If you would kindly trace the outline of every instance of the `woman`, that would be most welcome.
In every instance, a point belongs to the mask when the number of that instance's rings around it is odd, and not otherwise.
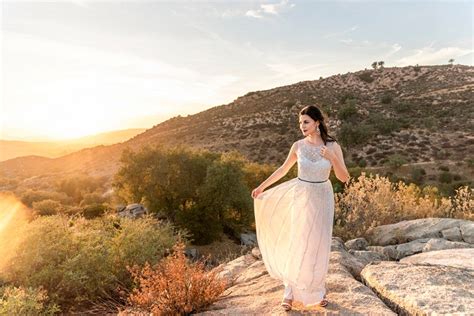
[[[318,107],[310,105],[302,109],[299,114],[299,124],[304,138],[294,142],[286,160],[279,168],[256,188],[252,192],[258,243],[265,266],[271,277],[282,280],[285,286],[282,304],[286,311],[292,309],[292,301],[300,301],[305,305],[327,306],[325,280],[328,269],[334,211],[334,197],[332,185],[328,178],[332,167],[339,181],[347,183],[350,177],[344,162],[341,147],[333,137],[329,136],[324,117]],[[298,177],[282,183],[264,192],[265,189],[286,175],[296,161],[298,165]]]

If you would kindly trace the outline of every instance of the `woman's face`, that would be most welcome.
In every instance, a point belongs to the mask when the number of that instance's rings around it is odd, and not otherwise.
[[[314,120],[309,116],[305,114],[299,116],[299,122],[300,128],[304,136],[312,135],[316,132],[316,128],[319,124],[318,122]]]

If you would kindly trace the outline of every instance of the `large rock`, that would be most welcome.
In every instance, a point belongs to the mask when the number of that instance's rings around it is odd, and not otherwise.
[[[350,250],[349,253],[350,253],[360,261],[364,263],[365,264],[367,264],[374,261],[386,261],[391,259],[387,256],[385,254],[373,251],[357,250]]]
[[[474,243],[474,227],[471,221],[457,219],[441,218],[424,218],[420,219],[403,221],[393,224],[378,226],[367,230],[368,240],[371,245],[378,245],[383,246],[404,243],[418,239],[425,238],[442,238],[442,231],[456,227],[461,228],[461,232],[463,232],[462,226],[467,236],[462,239],[467,242],[472,239],[472,243]]]
[[[451,249],[434,251],[426,252],[407,257],[400,260],[401,263],[421,264],[442,265],[460,268],[470,269],[474,269],[474,249],[470,248],[468,249]],[[471,284],[474,284],[474,280],[471,280]]]
[[[406,243],[400,244],[395,246],[395,257],[390,257],[393,259],[398,260],[407,256],[422,252],[422,251],[426,244],[430,239],[431,238],[423,238],[414,240],[411,241]],[[394,247],[392,246],[385,246],[388,247]]]
[[[441,233],[444,239],[452,241],[462,241],[462,239],[461,232],[459,227],[453,227],[449,229],[442,230]]]
[[[450,241],[443,239],[437,238],[433,238],[428,240],[428,241],[423,248],[422,251],[425,252],[440,250],[449,249],[470,248],[474,247],[474,244],[471,244],[463,242],[456,242]]]
[[[366,239],[364,238],[354,238],[356,239],[347,240],[349,241],[345,242],[345,246],[347,249],[358,250],[367,250],[368,243]]]
[[[251,253],[239,257],[229,262],[220,265],[213,269],[218,272],[219,277],[226,281],[226,287],[232,286],[241,273],[257,260]]]
[[[474,289],[473,285],[474,275],[474,270],[438,265],[425,265],[411,264],[389,261],[376,262],[365,266],[361,273],[364,283],[375,291],[389,307],[401,315],[431,315],[458,314],[469,315],[474,314]]]
[[[117,208],[118,213],[116,214],[121,217],[125,217],[134,219],[139,218],[143,216],[148,213],[148,211],[144,206],[140,204],[134,203],[135,204],[130,204],[125,207],[122,206]]]
[[[469,243],[474,244],[474,222],[468,222],[470,223],[465,223],[460,226],[460,227],[462,238],[464,241]]]

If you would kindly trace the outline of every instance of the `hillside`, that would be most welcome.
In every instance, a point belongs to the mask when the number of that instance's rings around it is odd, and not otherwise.
[[[193,115],[174,117],[120,144],[83,149],[59,158],[39,160],[26,157],[0,162],[0,176],[24,178],[42,174],[84,172],[94,175],[112,175],[117,169],[121,152],[128,146],[135,150],[145,145],[164,144],[183,144],[218,151],[238,150],[253,161],[279,164],[284,161],[291,143],[302,137],[298,127],[297,111],[307,104],[319,104],[328,116],[329,133],[335,136],[343,146],[347,165],[373,167],[382,166],[389,161],[391,155],[402,155],[406,163],[427,164],[440,163],[457,166],[461,171],[474,154],[473,116],[474,106],[472,91],[474,86],[474,67],[459,65],[442,65],[438,66],[396,67],[346,73],[262,91],[251,92],[226,105],[217,106]],[[471,182],[473,176],[471,171],[462,175]],[[347,109],[354,106],[357,111],[349,116]]]
[[[87,147],[92,147],[100,145],[110,145],[123,142],[138,134],[146,130],[144,129],[124,129],[126,130],[121,130],[102,133],[79,138],[61,141],[42,142],[10,140],[0,140],[0,161],[3,161],[19,157],[35,155],[33,156],[42,156],[50,158],[60,157],[80,150]]]

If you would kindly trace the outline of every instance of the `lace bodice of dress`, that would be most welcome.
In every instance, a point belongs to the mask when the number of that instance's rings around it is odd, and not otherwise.
[[[296,151],[297,155],[298,173],[298,177],[304,180],[311,181],[323,181],[328,179],[329,177],[332,165],[330,161],[320,155],[320,150],[323,145],[314,145],[310,144],[307,140],[303,139],[298,141]],[[331,146],[331,142],[328,142],[326,146],[329,147]]]

